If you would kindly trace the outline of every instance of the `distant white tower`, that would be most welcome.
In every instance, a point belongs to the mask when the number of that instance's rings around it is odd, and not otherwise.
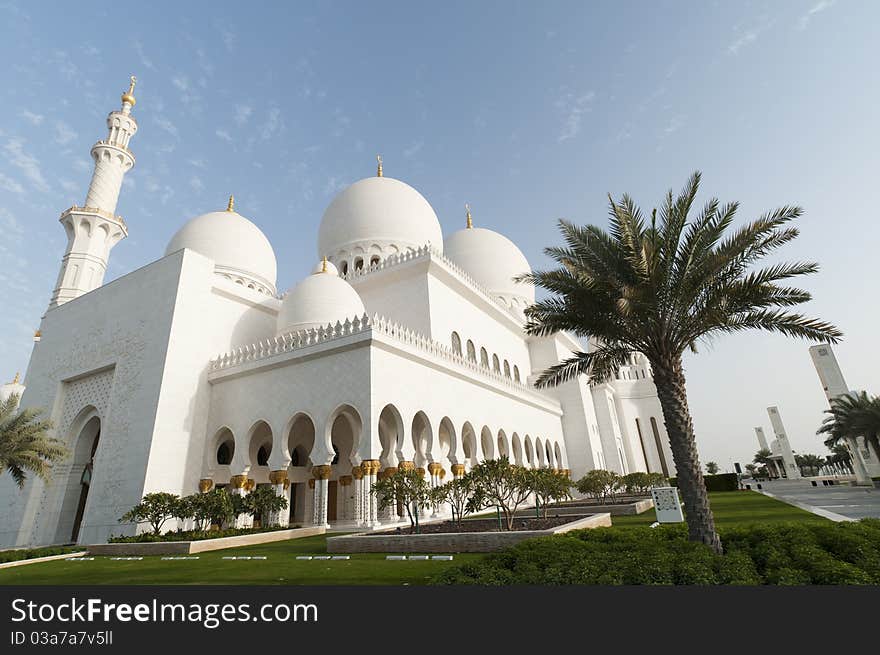
[[[836,397],[846,394],[850,392],[847,386],[838,362],[830,344],[820,344],[809,348],[810,354],[827,398],[829,402]],[[847,443],[853,456],[853,462],[857,483],[868,485],[872,484],[870,466],[866,461],[856,439],[848,438]]]
[[[5,403],[10,396],[14,394],[18,396],[20,403],[20,399],[25,389],[25,385],[21,384],[19,373],[16,373],[14,379],[10,382],[0,386],[0,403]]]
[[[107,139],[99,141],[92,147],[91,152],[95,167],[84,206],[73,206],[61,214],[60,221],[67,231],[68,243],[57,282],[49,307],[60,305],[100,286],[103,282],[111,248],[127,235],[127,228],[121,216],[116,216],[115,212],[124,174],[133,167],[136,159],[128,147],[130,140],[137,130],[137,123],[131,112],[136,102],[133,94],[136,78],[132,76],[129,90],[121,96],[122,106],[120,110],[111,112],[106,120],[109,131]]]
[[[789,479],[796,479],[801,478],[800,470],[796,463],[787,435],[784,428],[778,408],[776,406],[767,408],[768,413],[775,435],[786,470],[786,474]]]
[[[770,449],[767,441],[762,427],[755,427],[755,431],[758,441],[760,449],[764,450],[768,450]]]

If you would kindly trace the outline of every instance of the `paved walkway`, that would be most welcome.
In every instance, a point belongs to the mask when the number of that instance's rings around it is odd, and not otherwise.
[[[792,481],[780,481],[762,482],[763,491],[775,497],[827,518],[838,521],[847,520],[855,520],[867,517],[880,518],[880,489],[874,488],[842,486],[821,486],[813,487],[808,480],[794,480]]]

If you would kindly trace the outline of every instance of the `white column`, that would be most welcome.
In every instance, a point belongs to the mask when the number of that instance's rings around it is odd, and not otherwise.
[[[376,482],[380,464],[379,460],[366,460],[363,464],[369,464],[369,471],[365,467],[364,486],[364,496],[366,515],[367,526],[376,526],[380,524],[378,516],[378,500],[372,490],[373,486]]]
[[[312,478],[307,481],[307,487],[304,496],[303,521],[304,525],[315,525],[314,509],[315,507],[316,480]]]
[[[230,485],[232,489],[232,495],[237,496],[243,496],[247,494],[246,487],[248,480],[247,475],[242,474],[234,476],[230,479]],[[236,516],[234,522],[233,527],[238,528],[243,528],[247,527],[248,519],[247,515],[242,514]]]
[[[290,504],[287,495],[287,489],[289,486],[288,473],[286,469],[278,469],[270,472],[270,483],[272,484],[274,492],[280,497],[285,498],[288,502],[287,507],[276,512],[272,512],[268,520],[267,525],[276,526],[280,525],[285,527],[289,522],[289,512]]]
[[[787,435],[784,428],[778,408],[774,406],[766,408],[780,449],[780,453],[786,473],[788,479],[798,479],[802,478],[799,468],[796,463],[794,457]]]
[[[353,501],[353,521],[358,526],[364,525],[363,498],[363,468],[360,466],[355,466],[352,470],[354,503]]]
[[[321,465],[313,467],[312,471],[315,478],[315,525],[329,527],[327,518],[328,514],[327,510],[328,496],[329,478],[331,474],[331,465]]]

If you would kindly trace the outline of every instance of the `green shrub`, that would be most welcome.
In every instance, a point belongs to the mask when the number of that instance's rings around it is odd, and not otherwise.
[[[664,526],[654,529],[643,527],[621,530],[599,528],[528,540],[474,563],[447,569],[432,582],[439,584],[489,584],[720,585],[859,585],[880,583],[880,519],[848,523],[826,524],[781,523],[773,525],[742,525],[720,531],[726,553],[717,555],[704,545],[688,541],[685,526]]]
[[[108,543],[137,543],[183,541],[195,541],[266,532],[289,529],[285,526],[274,526],[262,528],[231,528],[220,530],[208,530],[174,531],[157,535],[153,533],[143,533],[132,536],[112,536],[108,539]]]
[[[0,563],[5,563],[9,562],[70,553],[84,550],[84,548],[75,546],[52,546],[48,547],[25,549],[20,549],[0,551]]]

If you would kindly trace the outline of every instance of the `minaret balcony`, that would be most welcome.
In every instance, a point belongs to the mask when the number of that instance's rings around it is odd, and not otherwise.
[[[99,217],[112,222],[118,225],[127,233],[127,226],[122,216],[113,214],[94,207],[82,207],[74,205],[62,212],[59,220],[62,221],[69,216],[74,214],[79,216],[88,215]]]

